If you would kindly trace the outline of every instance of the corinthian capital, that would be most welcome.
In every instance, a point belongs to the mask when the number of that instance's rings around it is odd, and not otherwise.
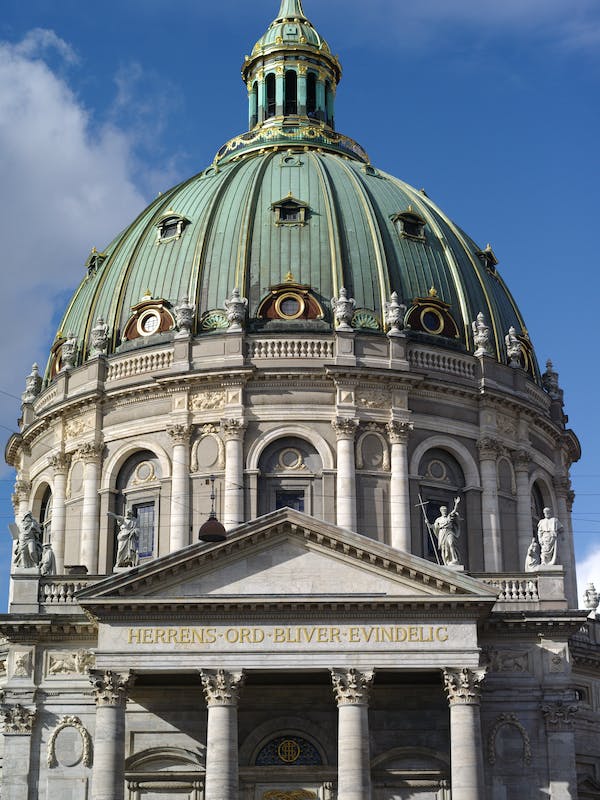
[[[167,432],[171,439],[174,445],[184,445],[189,443],[191,432],[191,427],[181,424],[175,424],[167,427]]]
[[[235,419],[225,419],[221,421],[221,428],[223,439],[226,441],[236,440],[241,441],[243,437],[246,425],[243,419],[233,418]]]
[[[531,460],[530,454],[524,450],[514,450],[511,454],[513,464],[516,471],[527,471],[529,468]]]
[[[60,452],[50,457],[50,463],[53,469],[55,474],[65,474],[68,470],[70,465],[71,457],[63,452]]]
[[[480,703],[481,683],[485,677],[487,669],[483,668],[472,670],[465,668],[461,669],[449,668],[444,671],[444,677],[445,689],[450,705],[458,704],[471,705]]]
[[[499,442],[489,437],[483,437],[476,443],[480,454],[480,458],[487,459],[496,459],[501,449]]]
[[[125,704],[127,700],[127,694],[133,683],[134,679],[131,673],[116,673],[111,671],[89,670],[88,675],[93,687],[97,706],[120,706]]]
[[[331,669],[331,674],[335,698],[338,706],[345,705],[364,705],[368,704],[370,691],[374,677],[374,670],[362,672],[353,668],[346,670]]]
[[[36,717],[37,713],[35,710],[30,710],[18,704],[3,707],[0,713],[3,720],[5,734],[22,735],[31,735]]]
[[[231,672],[220,669],[216,670],[201,670],[200,674],[206,700],[208,706],[234,706],[238,703],[240,691],[243,685],[244,679],[244,674],[242,671],[236,672]]]
[[[85,463],[98,463],[100,462],[103,450],[103,445],[89,442],[81,445],[77,451],[78,458]]]
[[[348,439],[353,441],[359,424],[358,420],[342,417],[338,417],[331,423],[334,429],[338,440]]]
[[[565,731],[572,730],[578,708],[577,703],[570,703],[559,700],[560,701],[549,702],[542,704],[541,708],[547,729],[554,731]]]
[[[29,495],[31,491],[31,482],[17,478],[14,485],[14,492],[12,496],[13,504],[16,505],[29,499]]]
[[[388,423],[386,427],[389,439],[391,444],[407,444],[409,435],[413,428],[412,423],[404,421],[397,421],[395,420]]]

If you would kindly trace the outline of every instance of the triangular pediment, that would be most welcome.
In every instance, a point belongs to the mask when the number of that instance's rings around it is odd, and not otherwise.
[[[316,598],[333,602],[401,599],[434,603],[446,600],[477,601],[492,604],[495,599],[495,590],[463,573],[442,567],[357,534],[290,509],[283,509],[254,520],[232,531],[225,542],[213,544],[194,544],[182,550],[112,577],[83,591],[78,597],[82,606],[86,607],[109,602],[138,601],[157,602],[232,599],[292,600]]]

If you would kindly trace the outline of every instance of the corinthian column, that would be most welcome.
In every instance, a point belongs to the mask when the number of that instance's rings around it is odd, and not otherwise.
[[[451,764],[451,776],[452,796],[464,800],[484,800],[484,779],[480,716],[480,685],[486,673],[485,669],[471,670],[465,669],[446,669],[444,673],[445,689],[448,697],[450,708]]]
[[[499,450],[498,442],[488,438],[483,438],[477,443],[479,451],[482,489],[482,517],[484,560],[485,571],[492,572],[500,572],[502,568],[502,556],[500,522],[498,498],[497,467],[497,458]]]
[[[386,426],[391,445],[390,506],[391,546],[406,552],[411,552],[410,506],[408,472],[408,438],[413,424],[406,422],[392,421]]]
[[[90,670],[90,679],[95,690],[96,714],[94,741],[94,758],[92,780],[92,800],[124,800],[125,722],[125,715],[127,692],[133,681],[132,677],[129,673],[123,674]]]
[[[29,800],[29,777],[31,753],[31,736],[36,717],[36,711],[25,708],[19,704],[12,706],[4,706],[0,713],[3,724],[4,749],[3,758],[5,766],[2,779],[2,800]]]
[[[54,475],[53,487],[51,533],[52,547],[55,556],[57,574],[64,574],[65,537],[66,523],[66,482],[70,461],[70,457],[60,452],[51,458]]]
[[[221,426],[222,434],[225,441],[225,478],[223,524],[227,531],[244,522],[243,450],[243,443],[245,424],[242,419],[222,420]]]
[[[84,464],[83,503],[81,526],[80,563],[86,566],[91,574],[97,574],[98,570],[99,540],[99,488],[102,445],[88,443],[79,448],[79,455]]]
[[[355,531],[357,524],[356,511],[355,436],[359,421],[353,419],[338,417],[332,424],[335,430],[337,438],[337,489],[336,493],[337,525]]]
[[[576,703],[570,703],[559,700],[545,703],[541,706],[546,728],[546,738],[548,755],[549,783],[549,790],[552,800],[573,800],[577,795],[577,777],[574,720],[578,708]]]
[[[338,800],[371,800],[371,778],[369,738],[368,704],[370,690],[374,676],[374,671],[362,672],[353,668],[346,670],[335,670],[331,672],[334,692],[338,707],[339,722],[338,727]]]
[[[174,552],[183,548],[190,544],[190,511],[189,507],[190,483],[190,427],[180,424],[168,426],[167,431],[173,443],[170,524],[170,552]]]
[[[521,569],[524,569],[527,552],[533,536],[531,505],[531,495],[529,481],[530,454],[523,450],[512,452],[512,459],[515,471],[516,479],[517,503],[517,520],[519,563]]]
[[[239,800],[238,728],[237,709],[240,691],[244,679],[243,672],[230,672],[219,670],[201,670],[201,678],[208,708],[205,786],[204,800]]]

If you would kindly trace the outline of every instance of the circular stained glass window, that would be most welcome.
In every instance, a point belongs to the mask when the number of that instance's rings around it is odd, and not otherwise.
[[[159,329],[161,321],[159,313],[153,310],[143,314],[138,321],[138,332],[143,336],[148,336],[154,333]]]
[[[323,763],[320,753],[314,745],[302,737],[287,734],[287,736],[280,736],[270,741],[259,751],[255,762],[256,766],[267,766],[284,765],[290,767],[304,765],[319,765]]]

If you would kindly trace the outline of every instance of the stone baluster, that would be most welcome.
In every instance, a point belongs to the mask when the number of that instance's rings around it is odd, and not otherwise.
[[[352,530],[356,530],[357,523],[356,508],[356,477],[355,454],[355,436],[359,421],[353,419],[338,417],[332,424],[335,430],[337,438],[337,491],[336,504],[337,514],[336,518],[338,526]]]
[[[531,543],[533,532],[531,506],[531,497],[529,476],[530,458],[529,452],[522,450],[512,452],[512,462],[514,466],[516,478],[517,504],[517,520],[519,563],[521,569],[524,569],[528,549]]]
[[[3,757],[6,773],[2,778],[2,800],[29,800],[29,778],[31,755],[31,737],[36,717],[36,711],[28,709],[19,704],[3,706],[0,712],[0,717],[3,722],[3,736],[4,740]]]
[[[173,444],[170,522],[170,552],[175,552],[190,544],[190,437],[191,431],[188,426],[181,424],[168,426],[167,431]]]
[[[338,708],[338,800],[371,800],[371,782],[368,709],[369,696],[374,676],[374,671],[362,672],[350,667],[350,669],[335,669],[331,671],[334,693]]]
[[[481,800],[485,797],[480,711],[480,685],[485,675],[486,669],[449,669],[444,670],[445,687],[450,707],[451,773],[452,796],[464,800]]]
[[[225,475],[223,525],[228,531],[244,522],[244,500],[243,443],[245,424],[242,419],[223,420],[221,424],[222,435],[225,441]]]
[[[90,670],[89,675],[95,692],[96,708],[96,715],[94,741],[94,756],[91,800],[124,800],[125,720],[127,693],[134,679],[129,672],[124,674],[107,671]]]
[[[573,534],[571,515],[572,502],[574,498],[569,477],[563,476],[553,480],[557,501],[556,513],[559,520],[563,523],[564,529],[558,540],[557,546],[558,550],[558,563],[565,569],[565,592],[570,608],[577,608],[578,604]]]
[[[81,521],[80,563],[86,566],[89,573],[94,574],[98,573],[99,541],[99,505],[100,499],[99,492],[102,445],[89,443],[79,448],[78,454],[84,464],[83,497],[83,503]]]
[[[498,500],[497,465],[497,458],[500,448],[497,442],[488,438],[482,438],[478,443],[482,489],[482,515],[484,567],[487,572],[502,572],[502,553],[499,506]]]
[[[239,800],[238,732],[238,721],[237,710],[240,691],[244,680],[243,672],[230,672],[220,670],[202,670],[200,674],[208,709],[205,778],[205,800]]]
[[[549,702],[544,702],[541,707],[545,722],[549,776],[549,793],[552,800],[571,800],[577,796],[577,779],[574,720],[578,708],[575,702],[570,703],[562,700],[554,700]]]
[[[410,519],[410,505],[408,471],[408,438],[413,425],[407,422],[393,421],[386,426],[391,445],[390,474],[390,515],[391,545],[397,549],[407,552],[412,551]]]
[[[53,468],[54,478],[53,484],[51,534],[52,548],[55,556],[57,574],[64,574],[65,539],[66,527],[66,487],[68,471],[70,463],[70,456],[60,453],[51,458],[51,464]]]

